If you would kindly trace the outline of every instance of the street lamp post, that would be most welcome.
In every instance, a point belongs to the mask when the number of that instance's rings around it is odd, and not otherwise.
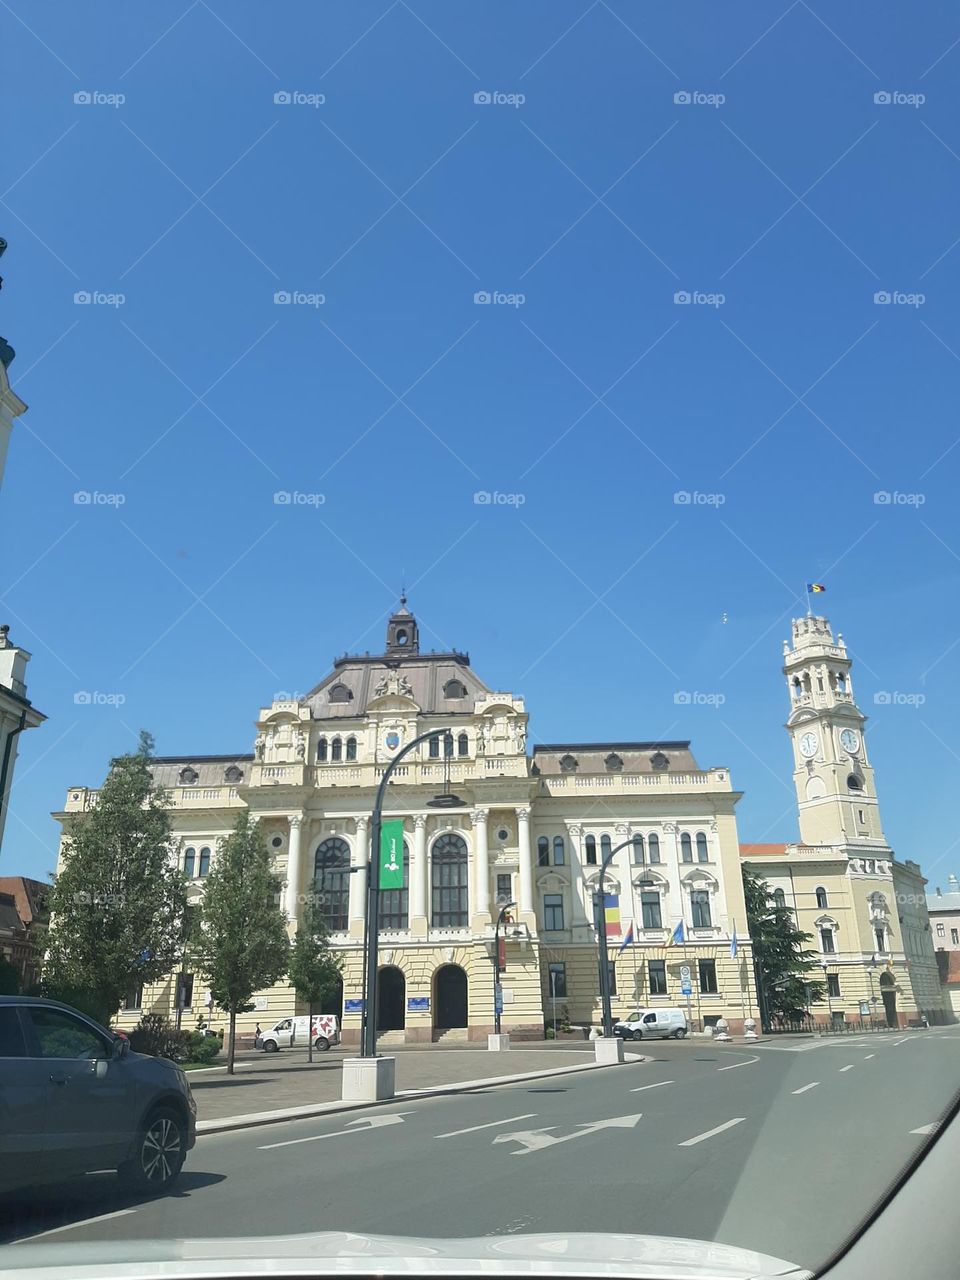
[[[495,1033],[498,1037],[501,1032],[502,996],[500,977],[501,973],[500,958],[500,929],[510,908],[517,904],[512,901],[503,905],[499,913],[495,927],[493,960],[494,964],[494,993]]]
[[[821,964],[823,969],[828,1002],[829,1021],[829,1025],[832,1029],[833,1021],[832,1000],[830,990],[828,967],[828,962],[822,960]]]
[[[421,743],[442,735],[452,743],[452,734],[449,729],[435,728],[412,739],[387,765],[377,791],[371,821],[370,851],[367,882],[366,943],[361,1050],[361,1058],[376,1058],[377,1012],[377,985],[380,883],[380,848],[383,801],[390,778],[400,761]],[[446,740],[443,748],[446,754]]]
[[[633,836],[608,851],[603,858],[600,866],[598,888],[594,896],[595,922],[599,939],[600,967],[600,988],[602,1008],[603,1033],[604,1037],[611,1037],[613,1033],[609,967],[609,957],[604,914],[604,881],[607,868],[614,856],[623,849],[633,844]]]

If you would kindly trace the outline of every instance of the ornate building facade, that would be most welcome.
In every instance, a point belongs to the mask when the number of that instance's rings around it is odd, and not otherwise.
[[[494,929],[501,907],[512,902],[504,932],[502,1028],[518,1037],[540,1037],[546,1027],[599,1023],[599,967],[593,896],[605,852],[626,841],[606,871],[604,916],[611,961],[615,1014],[643,1005],[687,1005],[695,1028],[724,1017],[736,1028],[756,1007],[734,808],[739,798],[726,768],[700,769],[686,741],[543,745],[527,752],[527,713],[522,697],[492,690],[474,673],[465,652],[421,652],[416,620],[403,601],[388,623],[385,650],[381,655],[345,655],[305,698],[276,700],[258,714],[253,754],[155,759],[154,781],[169,789],[178,860],[197,899],[221,842],[244,806],[259,820],[278,875],[292,934],[306,894],[320,892],[333,940],[344,957],[343,989],[328,1011],[342,1014],[345,1043],[356,1043],[360,1030],[368,826],[376,789],[389,760],[414,737],[436,727],[437,735],[396,767],[383,816],[404,821],[404,887],[381,895],[379,1020],[383,1036],[413,1042],[448,1036],[484,1038],[494,1025]],[[240,1021],[244,1031],[298,1011],[287,983],[258,994],[256,1009]],[[177,981],[173,976],[145,992],[134,991],[119,1021],[130,1026],[146,1009],[173,1012]],[[96,803],[96,791],[71,786],[60,818],[65,830]],[[211,1012],[200,980],[181,978],[189,1018]],[[667,945],[682,920],[684,943]]]
[[[866,718],[856,703],[851,680],[852,663],[841,635],[834,638],[827,618],[809,615],[792,622],[792,645],[784,641],[784,666],[790,709],[786,727],[791,741],[801,840],[795,844],[743,844],[742,858],[767,880],[782,905],[792,908],[799,927],[812,936],[828,998],[813,1011],[817,1020],[876,1021],[892,1026],[906,1025],[925,1016],[932,1022],[943,1020],[942,999],[922,873],[917,862],[897,860],[883,833],[874,774],[864,733]]]

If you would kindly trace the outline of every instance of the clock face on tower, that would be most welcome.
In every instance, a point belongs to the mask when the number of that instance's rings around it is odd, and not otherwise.
[[[846,752],[851,755],[855,755],[859,750],[860,746],[860,737],[856,730],[849,728],[844,728],[840,734],[840,741],[841,745]]]
[[[819,744],[819,740],[817,734],[808,730],[799,738],[799,748],[801,753],[804,757],[809,759],[816,755]]]

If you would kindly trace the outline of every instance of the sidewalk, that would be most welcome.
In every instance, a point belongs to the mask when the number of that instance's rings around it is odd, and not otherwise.
[[[273,1117],[270,1112],[310,1114],[353,1107],[341,1102],[342,1049],[315,1056],[313,1064],[307,1063],[305,1051],[289,1051],[267,1058],[262,1054],[237,1055],[236,1073],[232,1078],[223,1071],[191,1072],[188,1077],[197,1104],[199,1133],[292,1117],[284,1114]],[[398,1047],[396,1054],[396,1095],[440,1091],[459,1085],[477,1087],[508,1077],[546,1074],[596,1068],[593,1045],[576,1048],[514,1048],[502,1054],[465,1046],[442,1050]],[[628,1061],[641,1061],[640,1054],[628,1053]]]

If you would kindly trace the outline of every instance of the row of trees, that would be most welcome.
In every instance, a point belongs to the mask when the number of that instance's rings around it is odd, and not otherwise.
[[[109,1023],[134,984],[149,984],[187,968],[205,979],[214,1004],[229,1015],[228,1072],[233,1073],[236,1014],[253,1010],[253,993],[271,986],[285,975],[310,1012],[333,992],[340,978],[340,960],[331,949],[318,894],[307,900],[292,947],[280,903],[281,882],[273,872],[258,823],[243,809],[231,834],[222,842],[199,906],[188,905],[186,880],[172,856],[167,792],[153,786],[150,765],[154,747],[150,735],[142,731],[137,752],[114,758],[95,807],[74,825],[64,843],[62,862],[51,897],[52,924],[42,989]]]

